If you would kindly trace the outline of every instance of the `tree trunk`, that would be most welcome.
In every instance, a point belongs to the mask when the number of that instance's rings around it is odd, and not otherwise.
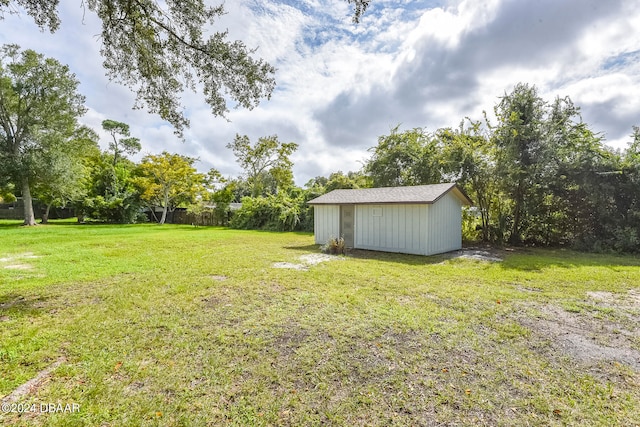
[[[22,178],[22,193],[24,208],[24,221],[23,225],[28,226],[33,226],[37,225],[35,219],[33,207],[32,198],[30,191],[29,182],[28,178]]]
[[[163,204],[163,211],[161,219],[159,224],[164,224],[166,220],[168,208],[169,198],[169,194],[168,189],[164,189],[163,199],[164,203]]]
[[[46,210],[42,217],[42,219],[41,223],[43,224],[47,224],[48,222],[49,215],[51,206],[51,203],[49,203],[46,208]]]
[[[159,223],[159,220],[155,212],[155,205],[149,205],[148,207],[151,213],[154,220]]]
[[[511,234],[508,241],[512,244],[521,244],[520,232],[521,212],[523,201],[523,185],[522,181],[519,181],[515,198],[514,214],[513,219],[513,224]]]
[[[163,205],[163,210],[161,218],[159,222],[160,225],[164,224],[166,220],[167,214],[168,209],[166,205],[164,207]]]

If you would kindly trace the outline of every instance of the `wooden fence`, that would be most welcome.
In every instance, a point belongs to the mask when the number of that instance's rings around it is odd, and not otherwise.
[[[228,225],[231,215],[229,211],[221,217],[213,210],[208,210],[197,214],[189,212],[186,210],[176,210],[168,215],[168,222],[175,224],[190,224],[200,226],[224,226]]]
[[[24,219],[24,205],[20,197],[16,202],[0,204],[0,219],[11,219],[20,220]],[[49,214],[49,219],[62,219],[74,217],[75,213],[73,209],[67,208],[60,208],[52,207]],[[46,210],[46,206],[43,205],[36,200],[33,203],[34,212],[36,219],[42,218],[42,216]]]

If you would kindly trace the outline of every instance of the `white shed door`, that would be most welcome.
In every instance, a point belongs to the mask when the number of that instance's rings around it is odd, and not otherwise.
[[[345,246],[350,248],[354,247],[354,205],[346,205],[341,207],[340,212],[340,228],[341,236],[344,238]]]

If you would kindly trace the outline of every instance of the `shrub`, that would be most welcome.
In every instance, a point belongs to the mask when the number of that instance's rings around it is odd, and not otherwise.
[[[102,196],[88,197],[83,200],[77,208],[78,212],[83,216],[98,221],[114,223],[127,223],[146,222],[148,219],[141,209],[141,205],[136,195],[126,194],[121,197],[112,197],[106,198]]]
[[[481,222],[479,218],[479,212],[467,208],[462,209],[462,238],[464,242],[476,242],[480,241],[482,236],[481,229]]]
[[[230,224],[232,228],[247,229],[260,229],[276,231],[292,231],[301,229],[301,215],[306,216],[307,212],[303,211],[305,200],[300,197],[293,198],[287,195],[281,194],[264,197],[244,197],[242,200],[242,207],[234,215]],[[309,223],[306,220],[305,225]]]
[[[338,254],[345,255],[345,242],[343,237],[335,238],[337,237],[332,237],[328,239],[326,244],[321,247],[322,252],[335,255],[340,255]]]

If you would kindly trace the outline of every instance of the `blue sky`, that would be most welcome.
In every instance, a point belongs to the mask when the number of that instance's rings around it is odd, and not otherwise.
[[[185,93],[182,99],[192,124],[183,142],[175,137],[170,126],[157,117],[132,108],[135,98],[128,90],[106,79],[99,54],[99,23],[90,12],[83,16],[80,0],[64,0],[59,7],[63,25],[55,35],[40,31],[27,15],[7,15],[0,23],[0,43],[16,43],[67,63],[81,81],[80,91],[86,96],[89,111],[81,121],[99,131],[101,121],[107,118],[130,123],[133,135],[141,139],[144,154],[166,150],[200,158],[200,169],[216,168],[229,177],[242,173],[226,146],[237,133],[249,135],[252,140],[277,133],[281,141],[299,143],[300,149],[293,155],[295,180],[300,186],[314,176],[359,169],[379,137],[400,123],[402,128],[423,127],[430,131],[447,126],[457,126],[465,116],[480,120],[484,111],[491,112],[501,96],[519,82],[535,84],[546,101],[568,95],[581,108],[584,120],[614,148],[625,148],[634,125],[640,124],[640,3],[622,0],[466,0],[446,1],[374,0],[359,26],[352,24],[349,5],[343,0],[236,0],[225,4],[228,13],[217,23],[215,30],[228,29],[230,38],[242,40],[277,68],[277,87],[270,101],[264,101],[256,110],[232,110],[227,119],[213,117],[199,94]],[[102,135],[103,148],[109,141]]]

